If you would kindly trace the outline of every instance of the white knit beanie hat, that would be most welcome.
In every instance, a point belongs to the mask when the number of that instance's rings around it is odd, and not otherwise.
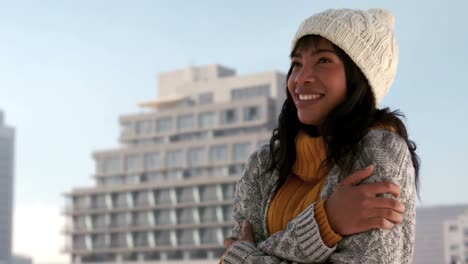
[[[300,26],[293,40],[291,49],[293,49],[300,38],[307,35],[318,35],[327,39],[342,49],[353,61],[361,70],[368,80],[374,94],[377,106],[381,102],[387,93],[395,78],[398,61],[398,49],[394,33],[394,17],[389,11],[382,9],[359,10],[347,9],[329,9],[314,15],[306,19]]]

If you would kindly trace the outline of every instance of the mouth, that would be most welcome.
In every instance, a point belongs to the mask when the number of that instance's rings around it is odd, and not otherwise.
[[[324,94],[315,93],[313,94],[298,94],[298,97],[299,101],[308,101],[321,99],[324,95]]]

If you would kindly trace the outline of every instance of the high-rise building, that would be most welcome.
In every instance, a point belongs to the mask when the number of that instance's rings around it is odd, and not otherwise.
[[[453,264],[462,263],[468,263],[468,206],[467,206],[464,213],[459,215],[451,219],[447,219],[444,223],[443,227],[444,229],[444,249],[445,263]]]
[[[95,186],[86,188],[76,188],[66,195],[68,224],[65,230],[67,239],[66,250],[71,256],[72,263],[109,262],[135,262],[180,263],[199,260],[203,263],[216,263],[224,251],[223,241],[233,227],[232,210],[234,187],[250,154],[260,145],[267,143],[276,124],[278,115],[285,97],[285,75],[277,72],[269,72],[239,76],[231,69],[218,65],[195,67],[159,74],[158,99],[140,104],[147,111],[120,116],[120,148],[94,152],[93,156],[96,163]]]
[[[13,201],[13,184],[14,162],[14,139],[15,133],[14,129],[5,125],[3,112],[0,110],[0,264],[11,264],[12,252],[12,223]]]
[[[468,263],[466,258],[468,251],[468,224],[467,220],[462,220],[467,218],[467,213],[463,214],[468,210],[468,205],[456,205],[452,206],[438,206],[417,208],[415,251],[414,260],[414,264],[449,264]]]

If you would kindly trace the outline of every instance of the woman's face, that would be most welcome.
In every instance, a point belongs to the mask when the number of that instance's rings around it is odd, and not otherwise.
[[[303,124],[307,124],[319,126],[325,121],[328,115],[333,109],[344,101],[346,97],[346,81],[345,66],[335,51],[331,42],[324,38],[320,37],[317,41],[306,39],[292,55],[291,60],[291,74],[288,80],[288,90],[297,108],[298,118]]]

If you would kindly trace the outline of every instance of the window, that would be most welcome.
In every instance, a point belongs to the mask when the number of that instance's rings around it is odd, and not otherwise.
[[[106,216],[102,214],[98,214],[100,215],[92,215],[92,224],[94,229],[105,228],[107,225],[106,220]]]
[[[110,176],[100,177],[99,180],[102,185],[115,185],[124,184],[125,182],[125,177],[117,175],[118,176]]]
[[[151,134],[152,130],[152,121],[150,120],[144,120],[140,121],[137,121],[136,124],[135,129],[136,135],[146,135]]]
[[[200,242],[203,244],[211,244],[218,243],[217,238],[217,229],[209,228],[202,228],[204,229],[200,229]]]
[[[114,248],[122,248],[127,247],[126,233],[114,233],[112,234],[111,235],[111,247]]]
[[[132,232],[133,242],[135,247],[144,247],[149,246],[148,239],[148,234],[145,232],[134,232],[133,234]]]
[[[183,154],[182,150],[171,150],[167,152],[166,161],[167,167],[169,168],[182,167],[184,162],[183,158]]]
[[[199,210],[200,218],[200,222],[205,223],[210,223],[217,222],[217,218],[216,207],[200,207]]]
[[[223,227],[222,232],[223,233],[223,237],[231,237],[232,235],[232,228],[230,227]]]
[[[253,121],[260,120],[260,107],[256,106],[250,106],[252,107],[247,107],[243,109],[243,120],[246,121]]]
[[[127,206],[127,194],[125,193],[113,193],[112,196],[112,200],[114,208],[126,208]]]
[[[265,85],[249,86],[251,87],[236,88],[232,90],[231,91],[231,96],[232,100],[243,100],[254,97],[270,97],[270,85],[268,84],[263,84]]]
[[[234,198],[234,194],[235,186],[234,184],[223,184],[222,187],[223,199],[226,200],[230,200]]]
[[[177,231],[177,240],[180,245],[193,245],[194,243],[194,235],[193,237],[194,230],[190,229],[183,229]]]
[[[218,200],[216,189],[216,185],[205,185],[199,187],[200,199],[202,202],[207,201],[214,201]]]
[[[121,131],[120,132],[122,137],[131,136],[133,133],[133,126],[131,122],[122,122],[120,127]]]
[[[455,232],[458,231],[458,226],[456,225],[450,225],[449,228],[450,233],[451,232]]]
[[[172,224],[171,218],[170,215],[170,210],[168,209],[163,209],[155,211],[154,215],[156,224],[159,225],[165,225]]]
[[[121,227],[128,226],[129,222],[127,218],[127,214],[125,213],[113,213],[115,214],[111,214],[111,227]]]
[[[161,168],[161,158],[159,154],[160,153],[146,153],[144,157],[144,166],[146,170],[150,170],[157,169]]]
[[[194,202],[193,189],[192,187],[184,187],[186,188],[181,188],[177,189],[177,199],[178,203]]]
[[[148,199],[149,193],[146,191],[139,191],[131,193],[133,197],[133,202],[135,206],[145,206],[149,204],[149,197]]]
[[[100,209],[106,208],[106,200],[105,195],[101,194],[103,195],[93,195],[91,199],[91,208]]]
[[[132,213],[133,222],[132,222],[134,226],[148,226],[149,224],[149,216],[147,212],[143,212],[139,211],[141,212],[136,212]]]
[[[172,118],[170,117],[163,117],[165,118],[161,118],[156,121],[156,131],[160,133],[162,132],[166,132],[171,130],[172,128]]]
[[[202,168],[191,168],[186,170],[185,170],[183,174],[183,178],[191,178],[201,176],[205,174],[205,170]]]
[[[198,99],[198,101],[200,105],[208,104],[213,102],[213,93],[211,92],[205,92],[207,93],[203,93],[199,94]]]
[[[229,175],[229,171],[227,166],[222,166],[220,167],[216,167],[212,168],[211,172],[211,176],[217,177],[220,176],[227,176]]]
[[[206,162],[205,155],[206,157],[205,151],[203,147],[198,147],[196,148],[190,148],[188,151],[187,158],[188,166],[201,165]]]
[[[125,157],[125,168],[127,172],[132,171],[136,171],[141,170],[141,160],[139,156],[137,155],[129,155]]]
[[[237,113],[235,109],[228,109],[221,112],[221,124],[232,124],[236,122],[237,122]]]
[[[198,119],[199,127],[202,128],[210,128],[214,126],[215,124],[215,113],[211,112],[202,112],[204,113],[200,113]]]
[[[73,242],[72,240],[73,246],[71,247],[75,250],[81,250],[86,249],[86,240],[85,235],[74,235],[73,238]]]
[[[169,189],[160,189],[162,190],[158,190],[154,191],[154,197],[155,203],[159,205],[166,204],[171,204],[170,191]]]
[[[159,181],[165,179],[164,173],[162,172],[150,172],[152,173],[142,174],[146,177],[146,181],[151,182]]]
[[[181,209],[177,209],[177,223],[180,224],[194,224],[194,222],[193,213],[191,208],[185,208]]]
[[[125,184],[135,184],[140,182],[140,175],[138,174],[129,174],[124,177],[124,180]]]
[[[108,248],[108,245],[106,239],[106,235],[102,234],[96,234],[98,235],[93,235],[92,238],[93,249],[99,249]]]
[[[227,205],[229,206],[223,206],[223,215],[224,221],[229,221],[233,220],[233,216],[232,218],[233,212],[233,206],[231,205]]]
[[[73,220],[73,228],[78,231],[81,230],[85,230],[87,229],[86,222],[86,217],[84,216],[75,216]]]
[[[162,231],[157,231],[154,233],[156,246],[157,245],[160,246],[167,246],[171,245],[170,232],[171,231],[165,230],[160,230]]]
[[[226,145],[214,145],[210,147],[210,161],[213,162],[226,162],[228,159],[228,146]]]
[[[176,169],[178,170],[169,170],[166,175],[167,179],[176,180],[178,180],[183,179],[183,175],[184,171],[180,169]]]
[[[193,129],[195,125],[194,118],[193,114],[184,114],[186,115],[182,115],[177,118],[177,128],[180,130],[188,130]]]
[[[236,161],[245,161],[248,159],[250,152],[250,143],[237,143],[233,145],[233,160]]]
[[[77,209],[81,209],[88,208],[88,198],[84,196],[79,196],[81,197],[75,197],[73,198],[74,208]]]
[[[103,173],[116,173],[120,172],[120,158],[118,157],[108,157],[103,159],[102,164],[103,165],[102,170]]]

